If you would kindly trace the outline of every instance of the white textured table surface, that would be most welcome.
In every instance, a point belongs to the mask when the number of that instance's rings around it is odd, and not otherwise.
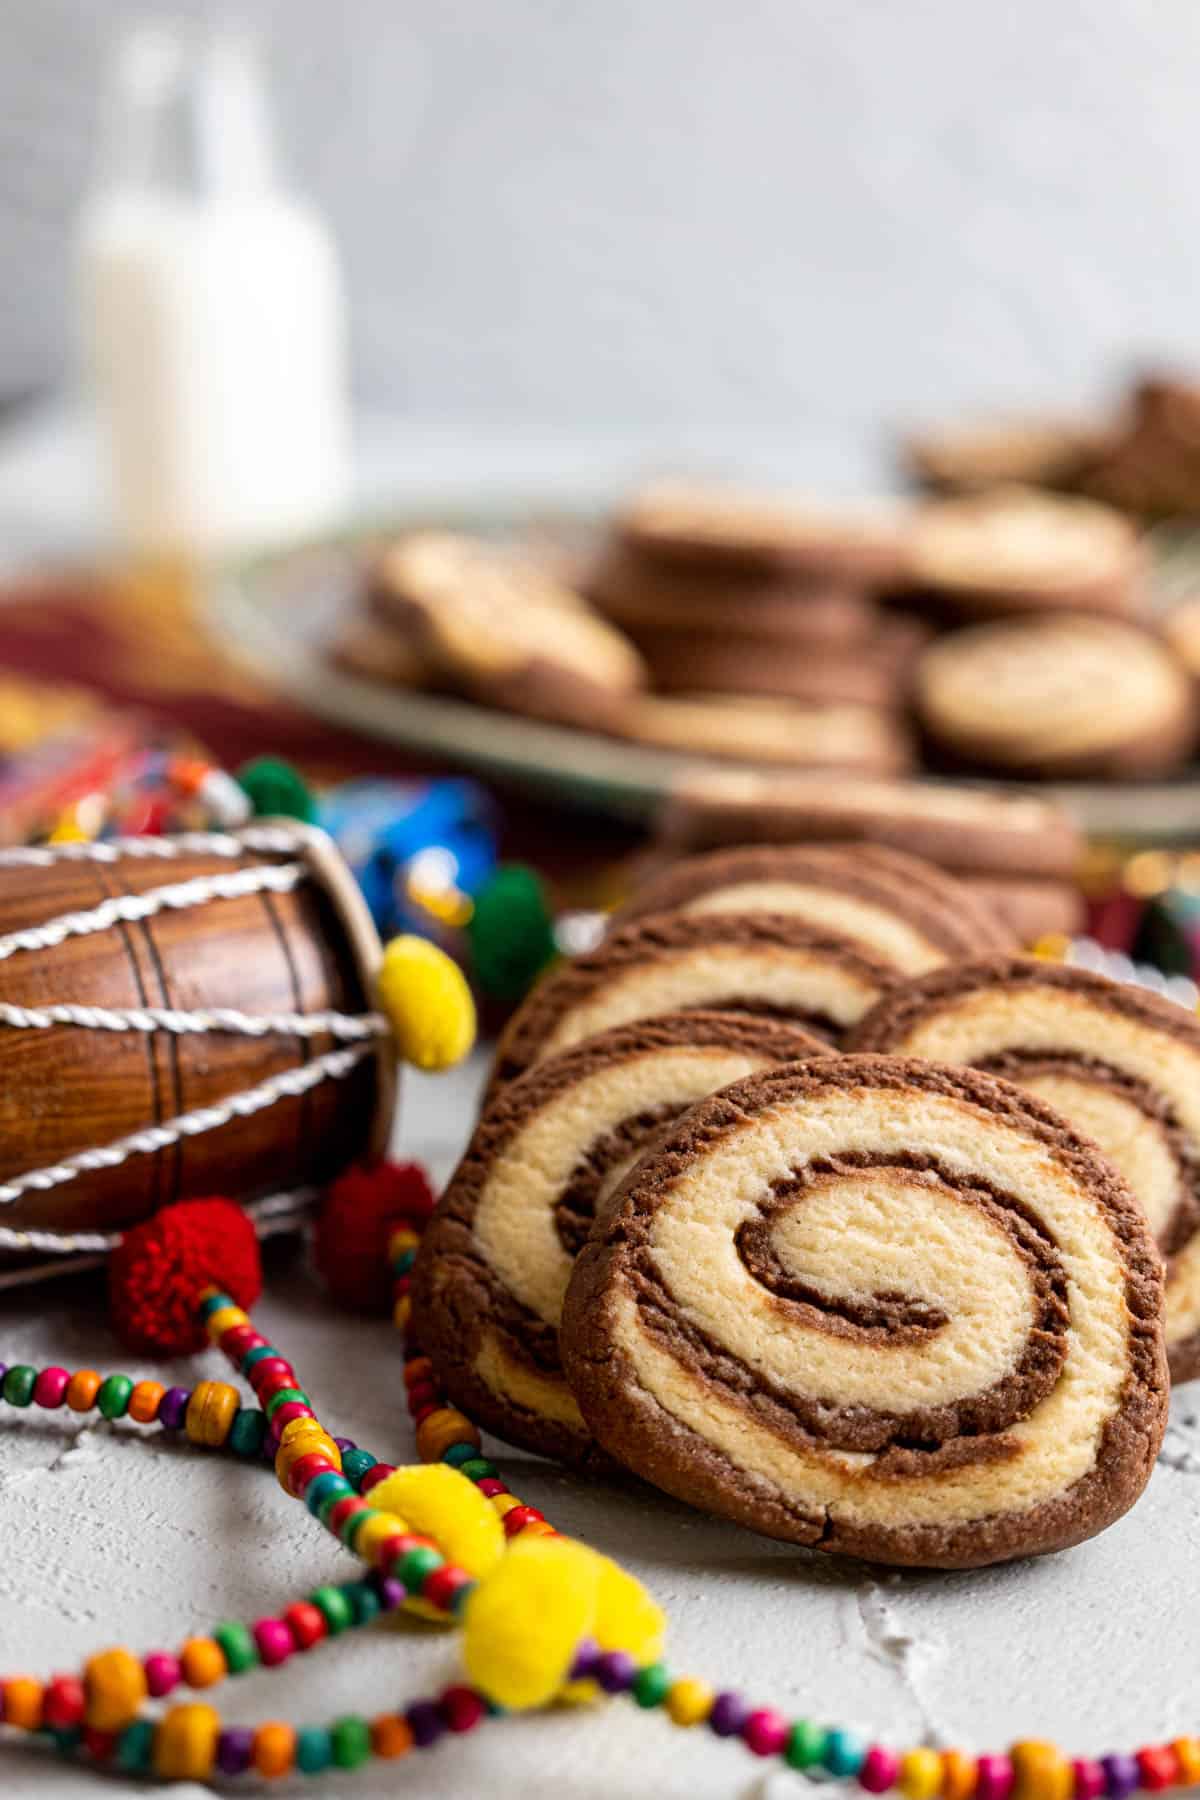
[[[1200,1725],[1200,1395],[1177,1398],[1166,1452],[1135,1513],[1093,1543],[1053,1559],[970,1575],[896,1575],[790,1551],[649,1493],[598,1487],[498,1450],[519,1491],[564,1526],[629,1563],[669,1609],[671,1664],[790,1711],[853,1724],[890,1740],[1000,1748],[1019,1732],[1054,1737],[1079,1754],[1163,1739]],[[221,1619],[274,1612],[321,1581],[350,1579],[356,1568],[258,1466],[244,1467],[126,1427],[81,1425],[69,1415],[4,1411],[0,1435],[0,1669],[48,1675],[107,1643],[167,1647]],[[403,1762],[276,1787],[333,1795],[431,1794],[509,1800],[550,1793],[588,1800],[624,1793],[683,1800],[804,1793],[802,1779],[753,1764],[742,1750],[617,1701],[591,1712],[506,1720]],[[335,1427],[392,1461],[411,1457],[396,1336],[385,1324],[356,1322],[329,1309],[294,1258],[275,1265],[256,1318],[295,1361]],[[275,1716],[316,1723],[350,1709],[374,1714],[453,1677],[454,1642],[440,1631],[404,1619],[352,1634],[288,1666],[230,1683],[214,1696],[235,1723]],[[101,1303],[77,1287],[4,1297],[3,1358],[139,1370],[110,1338]],[[447,1175],[471,1120],[479,1067],[456,1076],[408,1083],[399,1145]],[[42,1798],[136,1790],[36,1751],[0,1751],[0,1793]],[[225,1370],[215,1353],[180,1368],[181,1382]]]

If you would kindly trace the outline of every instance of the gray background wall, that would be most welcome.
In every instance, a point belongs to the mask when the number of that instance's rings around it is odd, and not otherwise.
[[[232,13],[258,23],[274,70],[280,121],[295,175],[326,207],[343,248],[352,299],[357,386],[376,406],[512,430],[759,432],[780,439],[866,433],[971,406],[1076,403],[1152,354],[1200,366],[1200,8],[1191,0],[627,0],[278,0],[277,4],[172,7],[183,14]],[[120,0],[3,0],[0,21],[0,394],[59,380],[70,357],[65,281],[70,220],[87,174],[100,67],[121,22],[148,10]]]

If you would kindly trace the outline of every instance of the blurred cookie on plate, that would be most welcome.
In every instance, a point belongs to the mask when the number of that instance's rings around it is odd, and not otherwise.
[[[1073,615],[1047,619],[1014,619],[961,629],[935,642],[921,657],[915,676],[915,705],[929,742],[958,766],[1029,776],[1071,779],[1131,780],[1169,772],[1184,763],[1196,740],[1196,710],[1189,676],[1168,646],[1145,630],[1116,619]]]
[[[842,579],[814,578],[784,570],[739,569],[716,557],[710,567],[701,560],[682,566],[613,537],[587,576],[583,588],[598,611],[635,637],[650,631],[693,630],[836,651],[865,641],[876,626],[877,611],[868,594]]]
[[[889,714],[877,708],[838,702],[827,703],[729,694],[641,694],[626,702],[618,729],[620,736],[651,747],[684,752],[699,758],[896,773],[911,765],[911,748],[906,732]]]
[[[423,531],[398,539],[379,556],[371,577],[370,598],[373,611],[401,631],[441,684],[488,706],[552,722],[602,730],[614,723],[627,699],[645,683],[645,668],[636,650],[623,635],[590,611],[583,599],[537,564],[449,532]]]
[[[988,420],[974,425],[942,428],[912,435],[901,445],[901,460],[907,472],[927,488],[948,492],[974,492],[1010,484],[1069,489],[1081,468],[1094,456],[1105,439],[1099,427],[1077,420],[1030,417]]]
[[[1094,502],[1012,487],[930,503],[917,511],[911,531],[908,568],[902,590],[942,613],[971,618],[1064,611],[1099,612],[1133,616],[1143,611],[1145,600],[1145,556],[1133,526],[1118,513]]]

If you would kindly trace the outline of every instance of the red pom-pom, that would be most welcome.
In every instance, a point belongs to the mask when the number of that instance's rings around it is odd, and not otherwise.
[[[313,1235],[313,1262],[331,1295],[343,1306],[361,1312],[385,1313],[391,1308],[392,1280],[386,1259],[389,1234],[403,1224],[421,1229],[434,1209],[435,1197],[424,1169],[417,1163],[380,1162],[371,1165],[355,1165],[338,1178],[327,1192]]]
[[[124,1343],[136,1351],[172,1355],[198,1350],[208,1342],[205,1330],[197,1318],[197,1298],[205,1287],[216,1285],[242,1307],[252,1306],[261,1291],[262,1281],[258,1241],[252,1223],[242,1209],[228,1199],[214,1198],[174,1203],[125,1233],[109,1260],[109,1288],[112,1323]]]

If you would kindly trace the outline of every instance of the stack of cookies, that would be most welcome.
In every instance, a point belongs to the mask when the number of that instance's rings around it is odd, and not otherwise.
[[[502,1040],[478,1127],[428,1229],[413,1274],[414,1329],[450,1399],[505,1440],[592,1472],[632,1472],[670,1494],[779,1539],[899,1565],[965,1567],[1063,1548],[1102,1530],[1139,1498],[1163,1438],[1168,1384],[1200,1370],[1200,1024],[1180,1007],[1084,972],[1015,955],[1012,934],[949,873],[889,846],[842,843],[727,849],[679,863],[632,897],[597,950],[544,976]],[[986,842],[985,824],[966,819],[962,836]]]
[[[647,487],[619,514],[587,586],[596,607],[635,643],[646,662],[655,692],[629,709],[625,733],[641,741],[711,753],[718,720],[741,718],[746,760],[809,760],[886,772],[903,767],[908,755],[901,724],[907,670],[921,636],[919,625],[882,615],[873,594],[897,582],[905,565],[905,521],[894,508],[820,506],[732,489],[677,483]]]

